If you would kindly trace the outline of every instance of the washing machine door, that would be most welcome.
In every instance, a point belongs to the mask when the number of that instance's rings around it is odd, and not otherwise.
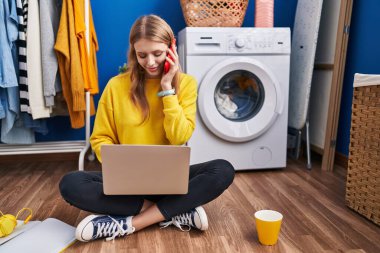
[[[278,81],[274,75],[267,66],[256,60],[245,57],[233,57],[225,60],[214,66],[205,76],[199,85],[198,100],[198,108],[201,119],[210,131],[222,139],[233,142],[245,142],[257,138],[270,128],[274,123],[279,114],[281,114],[283,109],[283,98]]]

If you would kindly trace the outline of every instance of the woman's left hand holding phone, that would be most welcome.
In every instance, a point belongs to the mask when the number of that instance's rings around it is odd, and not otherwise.
[[[169,90],[173,88],[172,85],[172,81],[175,75],[179,68],[179,64],[177,50],[175,40],[172,43],[170,48],[168,48],[168,54],[166,58],[166,60],[170,65],[169,71],[167,73],[163,73],[161,80],[161,84],[162,90]],[[170,55],[171,57],[168,56]]]

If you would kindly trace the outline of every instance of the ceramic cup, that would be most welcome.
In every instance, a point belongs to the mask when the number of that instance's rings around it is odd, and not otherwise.
[[[276,211],[270,210],[260,210],[255,213],[256,229],[258,234],[259,242],[264,245],[272,245],[276,244],[280,230],[281,224],[283,218],[282,214]]]

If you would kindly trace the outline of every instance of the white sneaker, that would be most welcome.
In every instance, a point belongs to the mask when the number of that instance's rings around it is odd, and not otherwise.
[[[208,221],[206,213],[202,206],[200,206],[193,209],[188,212],[172,217],[172,219],[168,221],[161,222],[158,224],[162,227],[160,228],[165,228],[169,226],[169,225],[173,225],[177,227],[183,231],[188,231],[193,227],[198,229],[204,231],[208,229]],[[183,229],[182,226],[186,226],[189,228],[187,229]]]
[[[93,240],[106,237],[106,241],[113,240],[118,236],[122,236],[131,234],[136,230],[132,225],[132,216],[127,217],[123,216],[94,215],[89,215],[78,224],[75,235],[77,240],[79,240],[83,242],[87,242]]]

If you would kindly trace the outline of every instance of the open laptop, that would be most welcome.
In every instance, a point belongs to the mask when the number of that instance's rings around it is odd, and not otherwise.
[[[163,145],[130,145],[126,144],[116,145],[107,145],[101,145],[102,168],[103,180],[103,190],[105,195],[138,195],[161,194],[186,194],[188,189],[190,158],[190,147],[185,146]]]

